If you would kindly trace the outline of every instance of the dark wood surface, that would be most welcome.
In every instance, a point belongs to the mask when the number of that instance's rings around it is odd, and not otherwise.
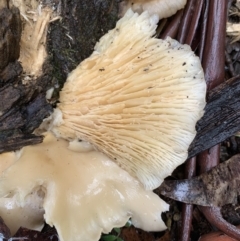
[[[209,92],[208,102],[205,108],[205,112],[203,117],[199,120],[196,127],[197,131],[197,134],[189,149],[189,157],[192,157],[201,152],[225,140],[233,135],[240,130],[240,76],[236,76],[220,85]]]

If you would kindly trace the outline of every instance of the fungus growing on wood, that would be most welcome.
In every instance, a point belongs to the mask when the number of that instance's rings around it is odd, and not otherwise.
[[[55,138],[50,132],[45,136],[43,143],[34,146],[24,147],[20,153],[17,161],[0,176],[0,197],[9,197],[10,193],[17,201],[18,205],[23,206],[26,202],[26,197],[34,190],[41,188],[44,192],[43,208],[45,212],[44,218],[48,224],[55,226],[62,241],[71,240],[81,240],[96,241],[102,232],[108,233],[113,227],[123,226],[130,216],[134,225],[148,231],[162,230],[166,228],[161,218],[161,212],[168,210],[168,205],[154,194],[151,190],[160,185],[164,178],[170,174],[177,166],[184,162],[187,156],[187,150],[195,135],[195,124],[202,115],[205,104],[205,97],[206,87],[200,62],[188,46],[180,44],[176,41],[171,39],[161,40],[153,38],[157,25],[158,17],[145,12],[140,15],[129,9],[124,17],[118,21],[116,28],[101,38],[92,55],[78,66],[69,76],[60,95],[60,103],[51,117],[48,129],[54,133],[59,139]],[[80,153],[77,140],[82,140],[88,143]],[[70,151],[66,140],[71,141]]]
[[[148,11],[151,15],[153,14],[157,14],[160,18],[160,19],[169,17],[176,13],[176,12],[184,7],[186,3],[186,0],[126,0],[120,3],[120,16],[123,16],[130,7],[133,11],[139,13],[139,14],[143,12],[144,11]]]
[[[113,229],[111,228],[124,226],[130,217],[134,226],[150,231],[164,230],[166,227],[161,218],[161,213],[168,210],[168,205],[155,194],[150,191],[146,191],[140,183],[103,154],[95,151],[78,152],[76,145],[73,151],[68,149],[68,142],[61,139],[57,140],[52,134],[48,133],[45,137],[43,143],[33,146],[23,147],[16,163],[6,170],[1,177],[0,182],[0,197],[7,197],[10,195],[15,198],[19,207],[25,206],[29,196],[33,190],[41,188],[45,195],[43,206],[45,213],[44,217],[47,223],[56,227],[60,240],[65,241],[76,241],[83,240],[94,241],[99,239],[102,232],[107,233]]]
[[[140,180],[147,189],[153,189],[159,186],[165,177],[171,174],[174,169],[186,160],[189,146],[196,134],[195,125],[202,115],[205,104],[205,98],[206,86],[202,69],[199,58],[194,55],[189,46],[180,44],[175,40],[168,38],[164,40],[152,38],[155,33],[158,19],[155,15],[151,16],[146,12],[139,15],[130,9],[126,14],[109,33],[102,37],[95,47],[93,54],[79,65],[69,76],[60,94],[60,102],[52,118],[51,130],[58,136],[69,140],[80,139],[92,143],[96,149],[104,153],[132,175]]]

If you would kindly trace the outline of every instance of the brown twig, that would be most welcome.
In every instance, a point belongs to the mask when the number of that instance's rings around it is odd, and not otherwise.
[[[218,165],[219,161],[220,151],[220,145],[217,145],[203,152],[197,157],[199,169],[199,173],[203,173],[208,171],[215,166]]]
[[[207,30],[206,41],[204,46],[202,62],[205,73],[205,77],[207,84],[209,90],[210,90],[224,81],[225,54],[225,40],[227,11],[227,7],[228,1],[226,0],[219,1],[217,0],[210,1],[208,18],[207,25]],[[211,207],[199,207],[199,208],[205,216],[208,221],[226,234],[235,239],[240,240],[240,230],[223,219],[219,208]],[[202,153],[198,156],[198,159],[200,167],[200,173],[205,172],[218,164],[219,160],[220,147],[217,145],[209,150]]]
[[[185,39],[186,39],[188,32],[189,34],[189,29],[194,12],[195,4],[196,4],[196,0],[188,0],[187,3],[187,4],[184,9],[182,20],[181,20],[178,32],[177,40],[181,43],[185,43]]]
[[[221,209],[218,207],[205,207],[199,206],[199,208],[204,215],[211,224],[215,226],[220,230],[224,232],[228,236],[237,240],[240,240],[240,229],[232,225],[222,218]]]
[[[226,30],[227,10],[227,6],[228,0],[217,1],[219,0],[211,0],[209,6],[207,25],[207,33],[203,53],[202,63],[208,88],[209,91],[224,81],[225,69],[225,44]]]
[[[206,39],[207,31],[208,11],[209,13],[209,1],[205,1],[202,8],[202,15],[200,19],[201,24],[200,29],[200,34],[201,32],[200,39],[199,47],[198,51],[198,55],[201,60],[203,59],[203,52]]]
[[[205,217],[211,224],[212,225],[216,227],[227,235],[238,240],[240,240],[240,229],[237,228],[229,223],[225,220],[223,218],[221,214],[221,209],[217,207],[208,207],[198,206],[200,210],[204,215]],[[205,172],[209,170],[213,167],[217,165],[219,162],[220,146],[218,145],[204,152],[199,155],[198,159],[201,173]]]
[[[179,10],[174,16],[172,19],[167,25],[166,29],[164,29],[164,31],[160,34],[159,38],[164,39],[169,36],[169,37],[174,38],[177,36],[179,26],[182,16],[183,10]]]
[[[193,212],[193,205],[189,204],[182,204],[182,223],[181,236],[180,241],[186,241],[190,240],[190,235],[191,227]],[[185,178],[190,178],[196,175],[196,158],[194,157],[190,159],[186,161],[185,166]]]
[[[181,20],[178,32],[177,40],[181,43],[191,45],[192,49],[193,48],[192,44],[193,40],[196,36],[196,32],[198,27],[199,27],[199,21],[202,11],[204,0],[189,0],[184,10],[182,19]]]
[[[189,0],[186,7],[180,24],[180,28],[178,34],[178,40],[182,43],[188,44],[192,47],[193,40],[196,35],[196,30],[199,24],[199,20],[201,12],[202,12],[203,0],[196,0],[198,1]],[[180,241],[189,241],[190,239],[191,226],[192,222],[193,210],[193,205],[189,204],[182,204],[182,221],[181,236]],[[196,157],[194,157],[190,159],[185,163],[185,178],[190,178],[196,175]],[[194,9],[194,4],[196,4],[195,8]]]
[[[189,31],[184,42],[184,43],[189,45],[193,47],[192,45],[194,37],[195,37],[196,33],[199,23],[199,21],[202,11],[203,4],[204,0],[197,0],[199,1],[195,1],[194,14],[191,20],[190,24]]]

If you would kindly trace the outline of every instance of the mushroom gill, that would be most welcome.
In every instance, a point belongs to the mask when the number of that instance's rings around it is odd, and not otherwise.
[[[82,240],[93,241],[98,240],[102,232],[107,233],[114,227],[121,227],[131,217],[134,225],[147,231],[164,230],[166,227],[161,218],[161,213],[168,209],[168,205],[150,190],[159,186],[163,180],[167,176],[179,165],[186,160],[188,148],[196,134],[195,125],[198,119],[202,116],[205,103],[206,84],[200,62],[188,46],[171,39],[161,40],[153,37],[157,26],[158,16],[144,12],[140,15],[130,9],[111,31],[100,39],[90,57],[82,62],[69,76],[60,94],[60,102],[49,120],[45,122],[49,124],[43,143],[33,146],[24,147],[18,154],[16,162],[4,171],[0,177],[0,198],[14,197],[18,206],[23,207],[30,193],[39,189],[44,190],[43,208],[45,212],[44,217],[47,223],[55,226],[62,241],[75,241]],[[78,147],[78,140],[85,141],[84,151]],[[68,149],[68,141],[72,142]]]
[[[196,134],[195,127],[196,122],[201,118],[205,104],[206,85],[200,61],[187,45],[183,45],[172,39],[168,38],[164,40],[153,38],[157,24],[158,19],[156,15],[150,16],[147,11],[139,15],[130,9],[123,18],[119,20],[115,28],[102,37],[95,47],[93,54],[85,60],[74,70],[70,74],[60,94],[60,101],[53,115],[50,129],[58,136],[69,140],[80,139],[91,143],[100,151],[104,153],[117,163],[125,170],[142,182],[146,189],[153,189],[159,186],[165,177],[171,174],[174,169],[186,160],[189,146]]]

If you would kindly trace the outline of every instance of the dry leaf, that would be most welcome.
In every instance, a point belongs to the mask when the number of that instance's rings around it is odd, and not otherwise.
[[[234,156],[227,161],[220,164],[211,170],[197,177],[191,179],[183,180],[171,180],[166,181],[160,186],[159,190],[162,195],[172,198],[172,199],[186,203],[195,204],[203,206],[222,206],[226,204],[232,203],[236,203],[239,194],[240,178],[240,154]]]

